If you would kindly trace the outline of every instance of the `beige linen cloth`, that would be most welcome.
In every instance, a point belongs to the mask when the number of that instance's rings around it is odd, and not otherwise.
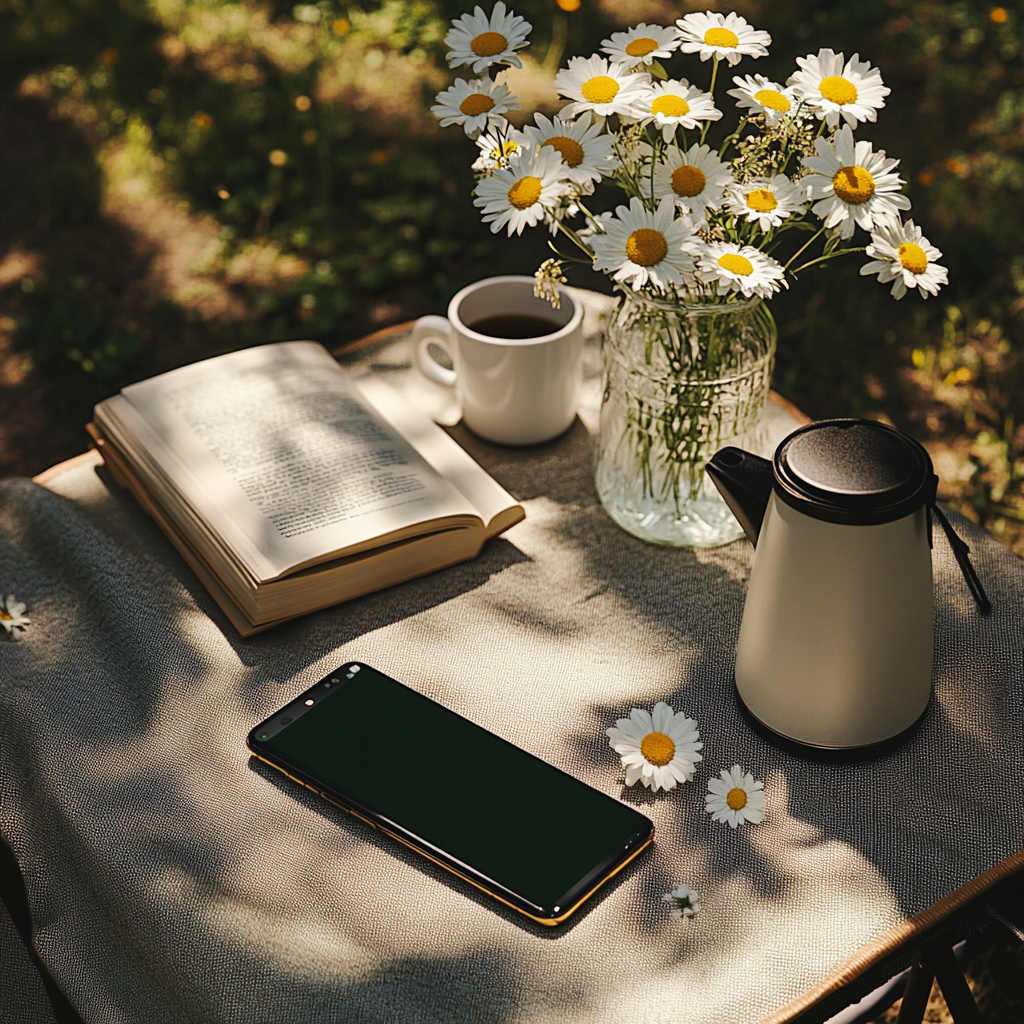
[[[15,640],[0,639],[0,831],[17,855],[28,889],[39,951],[54,977],[88,1022],[422,1022],[628,1024],[749,1024],[788,1013],[785,1008],[918,913],[1013,855],[1024,845],[1024,670],[1021,663],[1024,566],[980,530],[957,518],[996,609],[990,619],[978,618],[941,531],[935,540],[936,647],[934,700],[919,732],[902,749],[864,764],[823,767],[779,751],[750,731],[735,705],[731,674],[751,549],[745,540],[710,551],[670,550],[645,544],[620,530],[601,509],[590,477],[599,388],[595,348],[589,348],[583,418],[552,444],[523,452],[487,445],[457,426],[452,432],[527,509],[527,518],[471,562],[241,640],[153,524],[100,468],[80,466],[42,487],[21,479],[0,482],[0,590],[26,602],[33,625]],[[601,790],[638,807],[656,821],[656,846],[563,929],[537,927],[250,759],[243,744],[248,729],[349,658],[366,661]],[[697,719],[705,745],[694,781],[665,794],[627,788],[604,731],[633,707],[661,700]],[[703,810],[708,778],[737,763],[766,783],[764,823],[731,830]],[[414,380],[406,338],[359,352],[353,361],[390,377],[442,420],[458,415],[447,393]],[[10,987],[29,983],[10,928],[0,921],[0,1007],[42,1005],[30,992],[19,1005]],[[682,882],[698,890],[704,910],[691,921],[672,919],[661,895]],[[377,723],[381,758],[398,758],[385,719]],[[435,779],[452,801],[460,798],[457,776]],[[775,412],[771,431],[785,433],[794,423]]]

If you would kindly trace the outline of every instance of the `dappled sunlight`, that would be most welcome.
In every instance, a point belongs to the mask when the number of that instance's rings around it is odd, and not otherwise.
[[[703,827],[704,766],[699,767],[697,780],[659,802],[661,813],[673,816],[680,803],[689,809],[681,832],[670,824],[660,831],[656,882],[643,886],[643,916],[651,939],[645,944],[652,961],[637,973],[643,978],[672,977],[676,983],[668,1014],[713,1024],[730,1024],[748,1018],[767,979],[771,977],[772,999],[778,1007],[795,998],[844,961],[852,951],[904,920],[897,900],[879,870],[859,852],[790,813],[785,775],[778,771],[767,777],[768,811],[763,825],[732,829],[718,823]],[[698,891],[703,910],[688,922],[670,919],[659,894],[681,881]],[[617,994],[616,1005],[621,1016],[640,1001],[649,1004],[655,984],[626,982]]]
[[[122,223],[151,246],[154,254],[147,279],[139,285],[153,293],[172,299],[184,308],[196,309],[204,318],[243,318],[249,315],[245,303],[210,272],[211,264],[218,258],[222,245],[217,224],[210,216],[196,216],[184,211],[149,162],[150,154],[141,141],[136,142],[130,136],[124,143],[111,145],[104,155],[103,201],[106,214]],[[278,252],[272,252],[261,283],[265,284],[272,275]]]
[[[765,783],[768,809],[763,827],[750,830],[751,844],[771,871],[786,885],[787,899],[775,916],[778,926],[801,936],[802,950],[794,938],[774,954],[792,965],[789,970],[797,974],[799,961],[811,951],[839,956],[843,950],[861,945],[906,918],[895,892],[876,864],[852,846],[793,814],[789,799],[789,780],[783,772],[771,772]]]
[[[530,123],[532,114],[539,112],[549,115],[556,112],[561,103],[554,89],[554,81],[557,67],[553,68],[540,63],[532,55],[524,54],[520,57],[522,68],[509,67],[501,73],[497,80],[506,84],[521,103],[521,110],[510,113],[510,120],[516,124]]]
[[[308,262],[297,257],[293,254],[284,254],[273,244],[264,243],[248,245],[244,247],[224,264],[223,279],[228,284],[244,284],[259,287],[272,287],[275,282],[298,278],[309,272],[310,266]]]
[[[623,596],[591,573],[586,551],[565,544],[564,531],[565,509],[549,499],[539,497],[526,502],[527,518],[506,535],[531,559],[516,569],[515,591],[492,597],[492,607],[514,624],[523,644],[564,647],[566,638],[572,638],[572,646],[587,650],[586,662],[578,666],[563,665],[563,671],[556,671],[541,650],[527,660],[531,692],[542,702],[553,706],[560,700],[572,699],[616,704],[647,688],[652,697],[669,685],[675,686],[690,652],[659,624],[635,613]],[[644,652],[642,664],[635,657],[640,649]],[[565,674],[572,667],[572,677]]]
[[[39,254],[26,251],[16,246],[7,251],[0,260],[0,289],[4,288],[38,272],[40,261]]]
[[[317,98],[323,102],[342,102],[361,112],[369,112],[394,124],[396,129],[404,128],[420,134],[436,132],[436,124],[416,118],[424,89],[439,90],[446,84],[444,77],[431,65],[392,53],[385,54],[379,49],[354,41],[345,50],[345,58],[328,69],[319,82]]]

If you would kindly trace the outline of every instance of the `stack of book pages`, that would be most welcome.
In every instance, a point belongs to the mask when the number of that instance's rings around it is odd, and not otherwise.
[[[248,635],[286,620],[477,557],[485,541],[524,519],[524,510],[460,446],[384,381],[370,374],[351,376],[316,342],[286,342],[222,355],[130,386],[96,406],[89,431],[112,474],[152,516],[241,634]]]

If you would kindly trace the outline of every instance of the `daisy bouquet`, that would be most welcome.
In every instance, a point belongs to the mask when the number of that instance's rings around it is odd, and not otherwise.
[[[580,262],[610,276],[624,297],[608,328],[612,348],[627,333],[648,368],[657,364],[677,377],[653,395],[629,384],[622,436],[630,440],[641,499],[669,500],[677,522],[703,485],[702,456],[759,415],[768,390],[775,330],[766,310],[735,319],[733,329],[677,311],[758,307],[807,268],[849,253],[867,253],[861,272],[889,285],[897,300],[915,287],[926,298],[948,280],[938,251],[902,213],[910,208],[896,160],[854,133],[875,119],[889,91],[871,63],[827,49],[799,58],[785,84],[756,74],[726,76],[743,60],[767,56],[770,36],[735,13],[691,12],[669,26],[639,24],[604,40],[599,54],[571,58],[554,78],[554,91],[566,102],[553,117],[539,113],[519,130],[505,116],[520,106],[501,79],[527,44],[531,26],[498,1],[488,16],[480,7],[453,22],[446,41],[452,68],[468,67],[476,77],[456,80],[431,109],[443,126],[460,125],[478,147],[474,202],[493,232],[522,233],[526,227],[547,226],[554,255],[537,270],[537,292],[556,304],[565,266]],[[753,373],[749,401],[732,400],[728,414],[715,419],[716,398],[707,382],[737,377],[758,314],[772,334],[766,372]],[[724,117],[719,105],[727,97],[736,102],[738,124],[711,143],[709,129]],[[596,186],[603,182],[622,190],[623,200],[611,210],[595,209]],[[671,75],[666,66],[677,57],[689,59],[708,87]],[[615,518],[601,481],[599,453],[598,490]],[[871,237],[858,246],[858,229]]]
[[[493,231],[521,232],[542,223],[571,246],[538,273],[538,286],[554,298],[552,284],[564,264],[581,261],[609,275],[623,288],[690,302],[726,302],[753,296],[769,298],[806,267],[848,252],[866,252],[873,258],[861,271],[891,285],[897,299],[916,287],[925,298],[947,281],[937,252],[912,222],[901,223],[900,212],[911,208],[897,170],[899,162],[853,134],[861,123],[874,122],[889,90],[871,63],[827,49],[796,59],[797,68],[784,85],[760,75],[733,76],[727,94],[739,107],[740,123],[716,148],[706,142],[710,125],[723,117],[715,92],[721,63],[731,70],[743,59],[766,56],[772,38],[735,13],[700,12],[686,15],[670,27],[641,24],[605,39],[598,55],[571,58],[554,79],[554,89],[567,102],[553,118],[538,114],[523,129],[513,129],[504,115],[520,106],[500,77],[508,66],[522,67],[517,52],[527,46],[531,26],[498,0],[489,16],[480,8],[454,21],[446,39],[450,67],[469,67],[476,78],[459,80],[437,96],[433,111],[443,126],[460,125],[479,147],[474,202]],[[669,75],[664,64],[679,53],[710,62],[709,89]],[[622,189],[626,201],[613,211],[594,213],[587,205],[602,178]],[[783,264],[776,252],[791,230],[812,234]],[[872,234],[869,246],[850,246],[857,226]],[[820,238],[824,251],[799,262]]]

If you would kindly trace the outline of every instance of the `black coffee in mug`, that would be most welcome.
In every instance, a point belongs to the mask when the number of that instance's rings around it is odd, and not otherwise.
[[[546,336],[561,330],[563,324],[547,318],[529,314],[510,313],[491,315],[467,325],[472,331],[488,337],[507,339],[528,339]]]

